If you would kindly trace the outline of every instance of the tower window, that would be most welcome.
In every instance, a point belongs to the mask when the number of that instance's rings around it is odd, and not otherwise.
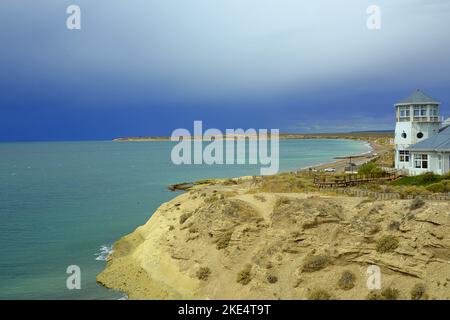
[[[426,121],[428,112],[427,106],[414,106],[414,121]]]
[[[401,135],[402,138],[406,139],[407,137],[407,135],[404,131]]]
[[[431,116],[438,116],[438,107],[435,107],[435,106],[431,108]]]
[[[404,122],[410,121],[410,107],[408,106],[401,106],[399,109],[399,121]]]
[[[399,161],[402,162],[409,162],[410,158],[410,152],[405,150],[400,150],[399,153]]]
[[[422,139],[424,135],[422,132],[418,132],[420,133],[417,133],[417,138]]]
[[[414,156],[415,168],[424,169],[428,169],[428,155],[426,154],[417,154]]]

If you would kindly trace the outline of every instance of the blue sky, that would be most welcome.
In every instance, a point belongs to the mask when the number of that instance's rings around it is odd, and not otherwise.
[[[326,0],[305,1],[293,0],[50,0],[3,0],[0,4],[0,140],[52,140],[109,139],[122,136],[168,135],[176,128],[192,128],[193,120],[203,120],[205,128],[278,128],[285,132],[324,132],[393,129],[393,104],[419,88],[442,102],[444,115],[450,116],[450,0],[410,0],[382,1],[348,0],[344,1]],[[82,30],[72,32],[66,28],[66,8],[72,4],[80,5],[82,14]],[[367,7],[373,4],[381,6],[381,30],[367,30]]]

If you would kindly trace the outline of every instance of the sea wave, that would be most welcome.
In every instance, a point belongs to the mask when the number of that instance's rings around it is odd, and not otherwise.
[[[102,261],[106,261],[110,254],[113,252],[112,245],[102,245],[97,253],[93,254],[96,256],[95,260]]]

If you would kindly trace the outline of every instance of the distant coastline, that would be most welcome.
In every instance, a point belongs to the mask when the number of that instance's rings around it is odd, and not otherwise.
[[[294,139],[344,139],[363,140],[367,140],[372,141],[382,139],[394,139],[394,132],[386,131],[365,131],[363,132],[335,133],[322,133],[310,134],[288,133],[281,133],[279,138],[283,140]],[[139,142],[152,142],[165,141],[169,141],[172,139],[170,137],[158,136],[148,136],[144,137],[121,137],[113,139],[113,141],[118,142],[130,142],[134,141]],[[225,137],[223,139],[228,139],[232,137]]]

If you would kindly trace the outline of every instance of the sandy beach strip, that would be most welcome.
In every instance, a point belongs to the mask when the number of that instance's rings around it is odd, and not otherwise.
[[[309,167],[299,169],[302,170],[309,170],[309,168],[314,169],[320,171],[328,168],[332,168],[336,169],[336,172],[344,172],[346,167],[349,165],[349,161],[348,157],[352,157],[351,162],[358,166],[368,162],[375,158],[383,155],[391,150],[390,146],[383,145],[368,141],[366,141],[370,146],[372,150],[368,152],[362,154],[356,155],[348,155],[344,157],[346,159],[337,159],[334,161],[326,163],[311,166]],[[377,155],[372,157],[369,155],[376,155]]]

